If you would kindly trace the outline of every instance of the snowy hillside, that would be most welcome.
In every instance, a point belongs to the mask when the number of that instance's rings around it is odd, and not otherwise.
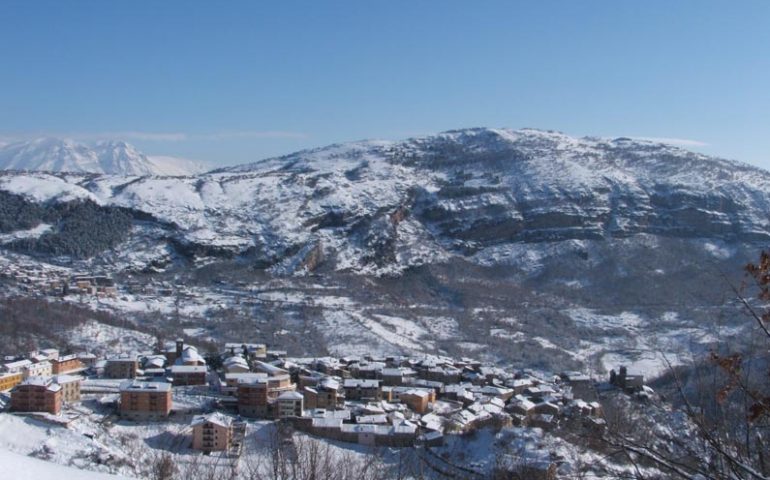
[[[12,465],[14,471],[13,478],[17,480],[40,480],[61,478],[71,480],[118,480],[127,478],[114,475],[93,472],[77,468],[60,465],[55,463],[26,456],[0,449],[0,463],[8,466]]]
[[[296,270],[311,252],[321,253],[335,265],[334,269],[372,273],[395,273],[411,266],[441,261],[458,254],[480,264],[494,264],[511,255],[522,243],[619,238],[642,234],[749,241],[770,239],[770,173],[750,166],[696,154],[666,145],[625,139],[572,138],[558,133],[533,130],[469,129],[399,142],[369,141],[326,147],[187,178],[133,177],[145,174],[133,158],[147,159],[125,144],[106,144],[77,158],[77,165],[86,165],[88,158],[110,170],[131,171],[131,176],[84,176],[41,173],[15,174],[0,177],[0,188],[38,201],[87,198],[106,206],[126,207],[147,214],[167,227],[177,244],[199,252],[254,256],[280,270]]]
[[[168,316],[183,311],[189,328],[204,328],[213,338],[232,338],[240,329],[301,352],[437,352],[489,356],[488,360],[564,368],[588,364],[604,371],[621,361],[652,372],[661,367],[661,353],[701,351],[722,332],[705,328],[723,315],[730,295],[724,276],[735,278],[770,238],[770,173],[747,165],[694,153],[667,145],[630,139],[573,138],[553,131],[480,129],[454,131],[402,141],[364,141],[330,146],[187,177],[129,176],[39,172],[0,172],[0,198],[8,208],[0,211],[0,253],[16,265],[20,254],[31,261],[142,278],[141,282],[172,282],[195,290],[185,298],[129,295],[94,305],[139,315],[146,311]]]
[[[68,140],[52,138],[43,138],[34,140],[0,145],[0,170],[27,170],[57,172],[93,173],[121,175],[190,175],[203,172],[208,168],[200,163],[174,157],[148,157],[131,145],[121,141],[104,141],[91,146]]]

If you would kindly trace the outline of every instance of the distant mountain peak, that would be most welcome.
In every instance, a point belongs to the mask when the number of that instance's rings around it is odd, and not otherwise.
[[[202,163],[174,157],[149,157],[127,142],[120,140],[103,140],[91,146],[73,140],[53,137],[42,137],[30,140],[0,145],[0,170],[19,170],[105,174],[139,176],[164,175],[190,175],[205,172],[208,168]]]

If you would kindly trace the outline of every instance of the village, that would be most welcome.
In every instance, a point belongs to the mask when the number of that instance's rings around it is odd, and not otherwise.
[[[21,292],[27,295],[55,297],[84,296],[99,298],[116,297],[120,292],[136,294],[151,294],[159,296],[170,296],[175,292],[172,286],[164,282],[155,282],[148,284],[134,280],[127,281],[125,285],[119,286],[115,280],[109,275],[101,273],[85,272],[75,272],[67,268],[40,264],[22,259],[18,256],[11,256],[11,259],[0,258],[0,277],[9,280]]]
[[[77,417],[78,404],[85,398],[97,398],[117,421],[129,424],[162,424],[184,416],[189,419],[188,432],[179,443],[204,455],[222,454],[236,464],[243,449],[243,440],[252,421],[271,421],[314,437],[374,448],[420,447],[430,449],[483,428],[514,428],[547,431],[564,428],[600,435],[606,426],[594,379],[575,371],[549,377],[530,371],[510,372],[466,358],[456,359],[432,355],[417,356],[292,358],[284,351],[270,349],[260,343],[225,343],[218,354],[202,355],[196,347],[179,340],[167,343],[155,351],[101,358],[89,353],[62,354],[53,348],[32,352],[27,357],[5,357],[0,380],[0,404],[13,415],[30,415],[41,421],[67,428]],[[527,463],[532,478],[555,478],[559,460],[545,451],[533,451],[526,453],[538,461]],[[645,393],[644,378],[620,368],[602,388],[619,388],[631,393]],[[206,401],[190,404],[190,395]]]

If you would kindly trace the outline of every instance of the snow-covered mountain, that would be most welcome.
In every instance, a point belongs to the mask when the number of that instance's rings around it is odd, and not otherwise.
[[[269,315],[279,342],[308,337],[308,329],[318,329],[313,341],[334,352],[448,351],[461,354],[479,352],[516,362],[566,368],[590,361],[611,369],[620,360],[642,367],[660,364],[656,351],[678,352],[685,338],[691,351],[721,335],[704,327],[719,318],[739,319],[734,310],[725,315],[726,276],[740,277],[741,267],[770,241],[770,172],[746,164],[702,155],[664,144],[623,138],[575,138],[552,131],[476,128],[398,141],[365,141],[334,145],[187,177],[127,176],[19,171],[0,173],[0,256],[30,253],[34,262],[53,262],[68,268],[143,275],[198,287],[205,302],[188,306],[190,318],[200,312],[200,325],[208,327],[217,312],[228,311],[222,329],[249,325],[260,315]],[[129,297],[120,308],[137,307]]]
[[[522,244],[571,240],[625,238],[640,234],[750,241],[770,239],[770,173],[748,165],[692,153],[673,146],[629,139],[573,138],[559,133],[535,130],[466,129],[398,142],[367,141],[331,146],[185,178],[158,178],[86,177],[38,173],[5,175],[0,181],[1,189],[40,199],[63,198],[89,198],[100,204],[131,208],[172,226],[177,248],[185,244],[200,252],[212,249],[234,255],[248,253],[272,264],[286,258],[288,252],[323,251],[338,269],[373,273],[394,272],[460,255],[482,265],[514,260]],[[57,143],[60,163],[37,163],[53,170],[72,164],[91,170],[129,171],[137,176],[149,170],[147,158],[123,143],[104,144],[91,151],[62,141]]]
[[[204,172],[208,169],[202,163],[174,157],[149,157],[138,151],[134,146],[122,141],[103,141],[90,146],[70,140],[54,138],[42,138],[33,140],[0,145],[0,170],[17,170],[86,173],[134,176],[161,175],[190,175]]]

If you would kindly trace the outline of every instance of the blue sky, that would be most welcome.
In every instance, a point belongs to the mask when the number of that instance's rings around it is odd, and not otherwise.
[[[0,2],[0,139],[8,140],[39,135],[59,135],[85,140],[113,137],[125,138],[150,154],[171,154],[222,164],[242,163],[303,148],[365,138],[400,138],[471,126],[551,128],[575,135],[659,137],[681,139],[693,149],[770,167],[770,1],[519,1],[385,1],[230,2],[162,1],[5,1]]]

